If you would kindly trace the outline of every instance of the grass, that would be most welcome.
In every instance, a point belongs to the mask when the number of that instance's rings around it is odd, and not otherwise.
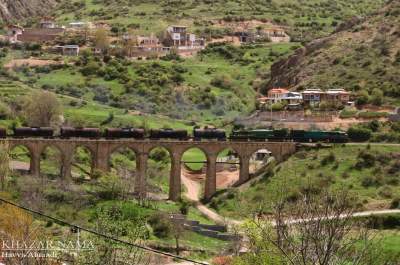
[[[250,113],[255,107],[255,92],[252,86],[253,81],[259,79],[259,75],[265,75],[269,70],[269,66],[277,59],[291,53],[295,47],[299,47],[299,43],[264,43],[266,44],[252,45],[232,48],[232,53],[238,53],[236,60],[229,60],[222,54],[212,51],[191,58],[187,58],[176,62],[157,60],[131,62],[123,66],[126,70],[125,77],[129,79],[128,83],[119,79],[106,80],[101,76],[83,76],[80,67],[73,65],[66,66],[61,69],[38,73],[32,69],[24,70],[16,70],[13,74],[27,85],[54,91],[58,94],[76,98],[88,105],[100,105],[116,106],[121,109],[157,114],[162,113],[174,119],[182,119],[199,123],[205,122],[219,126],[233,120],[239,115]],[[148,80],[159,78],[161,74],[155,71],[153,66],[155,62],[169,75],[177,74],[174,67],[182,69],[182,84],[177,84],[149,85]],[[213,79],[225,76],[230,85],[224,88],[218,87],[212,84]],[[67,107],[74,113],[66,116],[75,116],[84,115],[86,120],[88,115],[83,109]],[[100,116],[99,110],[93,111],[93,106],[88,111],[91,116]],[[100,87],[104,91],[100,92],[101,96],[107,95],[107,99],[97,99]],[[138,69],[145,69],[149,76],[137,73]],[[203,106],[208,98],[208,105]],[[71,104],[80,105],[76,102]],[[107,116],[109,112],[102,115]]]
[[[191,148],[184,153],[182,157],[182,161],[199,162],[205,162],[204,164],[200,163],[185,163],[187,166],[193,170],[199,170],[203,168],[206,163],[207,159],[206,156],[203,151],[197,148]]]
[[[334,29],[334,22],[338,23],[351,17],[364,15],[380,6],[382,1],[363,0],[359,1],[350,1],[339,0],[333,3],[329,3],[319,0],[312,0],[305,2],[294,0],[285,0],[273,2],[251,2],[243,0],[235,1],[231,0],[227,1],[200,2],[191,0],[185,1],[178,1],[138,2],[133,3],[126,1],[114,0],[104,4],[88,0],[78,1],[84,5],[73,5],[74,2],[67,2],[54,12],[59,22],[65,24],[72,21],[88,21],[99,20],[104,21],[121,29],[132,29],[138,34],[160,33],[169,25],[176,24],[182,24],[190,27],[193,32],[202,32],[206,29],[215,29],[222,28],[211,23],[222,19],[245,20],[256,19],[260,20],[273,21],[287,25],[292,29],[292,34],[318,36],[326,34]]]
[[[285,191],[285,197],[296,198],[300,190],[310,185],[318,191],[325,187],[334,190],[348,189],[358,197],[358,206],[361,208],[367,208],[371,205],[382,204],[387,204],[393,198],[400,196],[400,190],[398,187],[398,181],[394,181],[398,177],[398,173],[390,174],[386,172],[386,166],[376,161],[374,166],[369,167],[367,166],[356,169],[355,166],[359,160],[358,155],[362,150],[366,150],[367,146],[343,146],[339,145],[329,149],[302,151],[276,167],[272,175],[267,175],[247,189],[243,191],[239,191],[234,189],[213,199],[210,206],[215,208],[221,215],[236,218],[245,218],[260,210],[270,212],[269,203],[277,199],[282,190]],[[394,146],[371,146],[368,152],[377,155],[385,155],[388,163],[395,163],[395,154],[399,153],[398,148]],[[326,164],[322,162],[332,152],[335,157],[335,161]],[[382,175],[382,179],[375,182],[374,178],[381,178]],[[242,209],[239,213],[236,209]]]

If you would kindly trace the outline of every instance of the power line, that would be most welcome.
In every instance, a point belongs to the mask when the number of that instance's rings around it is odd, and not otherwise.
[[[145,251],[152,252],[161,255],[174,258],[185,261],[191,262],[195,264],[204,265],[210,265],[207,263],[196,261],[191,259],[176,255],[166,252],[161,251],[148,247],[132,243],[107,235],[98,232],[93,230],[69,223],[65,221],[45,214],[40,212],[17,204],[4,199],[0,197],[0,202],[8,204],[28,212],[41,216],[54,221],[58,223],[90,233],[110,240],[123,244],[141,249]]]

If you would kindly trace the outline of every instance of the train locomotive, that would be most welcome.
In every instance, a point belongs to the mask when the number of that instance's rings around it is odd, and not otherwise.
[[[294,130],[283,129],[273,130],[259,129],[257,130],[251,130],[233,131],[230,137],[231,140],[242,140],[265,141],[283,141],[306,142],[322,142],[343,143],[348,142],[348,137],[347,133],[339,131],[316,131]]]

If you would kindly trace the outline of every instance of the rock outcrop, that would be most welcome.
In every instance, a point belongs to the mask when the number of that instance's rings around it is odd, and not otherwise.
[[[0,19],[8,23],[14,22],[18,22],[18,20],[25,19],[34,16],[43,15],[47,15],[49,10],[57,4],[57,0],[0,0]]]
[[[307,88],[344,88],[355,91],[364,90],[370,93],[375,88],[382,90],[387,97],[400,99],[400,0],[390,1],[383,9],[363,19],[355,18],[339,26],[336,31],[327,37],[315,40],[294,52],[294,54],[285,59],[277,62],[271,66],[271,78],[267,86],[267,90],[274,87],[287,87],[293,90],[299,90]]]

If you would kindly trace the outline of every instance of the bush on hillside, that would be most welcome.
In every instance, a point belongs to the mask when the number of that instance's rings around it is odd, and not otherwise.
[[[230,89],[232,86],[232,80],[229,75],[223,74],[222,75],[218,75],[213,78],[210,82],[210,84],[216,87],[218,87],[224,89]]]
[[[350,139],[355,142],[361,142],[368,141],[371,137],[372,133],[370,129],[359,127],[350,127],[347,131],[347,133]]]
[[[8,105],[0,101],[0,119],[6,119],[10,117],[11,115],[11,110]]]
[[[171,235],[172,231],[171,221],[168,218],[168,216],[162,213],[155,213],[149,218],[148,222],[152,228],[153,229],[153,233],[156,237],[161,238],[167,238]]]
[[[373,229],[395,229],[400,227],[400,215],[396,214],[392,214],[388,215],[373,215],[369,217],[367,217],[367,226]]]
[[[363,105],[367,103],[368,103],[369,99],[369,95],[367,91],[363,90],[362,90],[358,92],[356,102],[357,105]]]
[[[383,90],[381,90],[377,88],[375,88],[374,90],[373,88],[371,99],[370,98],[371,103],[378,106],[382,105],[383,101],[383,97],[384,95],[382,91]]]
[[[321,165],[324,166],[328,164],[333,163],[336,159],[336,157],[334,153],[332,152],[330,152],[328,156],[324,157],[321,161]]]

